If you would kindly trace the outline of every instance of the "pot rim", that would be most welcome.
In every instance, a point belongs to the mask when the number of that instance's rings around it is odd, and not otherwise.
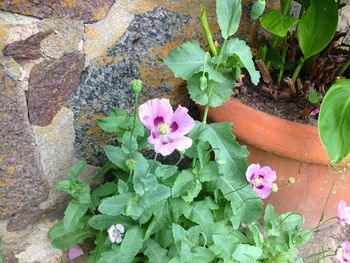
[[[215,108],[210,108],[208,114],[209,119],[214,122],[233,122],[233,131],[241,143],[246,143],[275,154],[303,162],[324,165],[330,165],[330,160],[320,140],[317,127],[311,125],[303,124],[279,118],[253,108],[244,104],[236,99],[232,98],[223,105]]]

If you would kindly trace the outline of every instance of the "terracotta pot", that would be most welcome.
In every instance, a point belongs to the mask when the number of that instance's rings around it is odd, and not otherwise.
[[[329,164],[329,159],[319,140],[317,127],[298,123],[278,118],[252,108],[243,104],[236,100],[232,99],[222,106],[209,109],[209,120],[215,122],[234,122],[233,131],[240,143],[247,145],[250,155],[248,159],[250,163],[257,163],[270,166],[277,172],[277,183],[280,187],[277,193],[272,193],[266,202],[271,202],[279,213],[290,211],[305,214],[305,228],[316,227],[334,180],[334,187],[326,207],[325,219],[335,216],[338,204],[341,199],[350,204],[350,178],[334,171]],[[288,177],[294,177],[297,182],[292,185],[287,185]]]

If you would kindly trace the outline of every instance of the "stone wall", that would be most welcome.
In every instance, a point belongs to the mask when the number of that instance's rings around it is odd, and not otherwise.
[[[74,159],[86,159],[90,165],[84,177],[88,180],[105,159],[101,149],[111,138],[96,125],[96,121],[110,112],[114,106],[130,110],[132,103],[132,95],[130,91],[130,81],[138,77],[144,81],[143,101],[155,97],[168,97],[176,104],[177,96],[173,89],[183,84],[179,79],[175,79],[169,69],[156,59],[167,56],[170,50],[186,41],[198,39],[205,44],[199,24],[200,4],[207,8],[210,25],[214,33],[219,30],[215,20],[215,0],[44,0],[40,1],[14,0],[1,0],[0,5],[0,193],[0,234],[4,239],[5,243],[1,250],[6,254],[7,262],[60,262],[62,252],[51,248],[46,237],[47,230],[61,214],[64,196],[54,189],[55,182],[65,177]],[[248,15],[251,1],[245,0],[243,4],[245,13],[239,33],[244,38],[249,37],[250,25]],[[268,1],[271,7],[279,1]]]

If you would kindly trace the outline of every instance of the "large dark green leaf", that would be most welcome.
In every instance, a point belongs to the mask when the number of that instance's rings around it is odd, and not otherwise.
[[[317,54],[325,48],[333,38],[338,22],[338,10],[337,6],[336,1],[332,0],[311,0],[311,6],[307,9],[305,13],[300,20],[297,31],[297,35],[300,47],[304,55],[305,59]]]
[[[105,145],[104,148],[104,150],[106,154],[108,159],[115,165],[121,169],[125,171],[128,171],[128,169],[126,165],[126,160],[128,159],[128,155],[119,147],[114,146],[110,145]]]
[[[338,163],[350,154],[350,88],[350,80],[344,80],[338,82],[332,86],[326,94],[321,106],[318,123],[319,134],[323,145],[333,163]]]
[[[216,10],[217,18],[221,31],[223,38],[226,39],[230,36],[231,36],[237,31],[239,24],[242,12],[242,9],[241,0],[216,0]]]
[[[264,16],[260,18],[260,22],[263,27],[263,28],[272,33],[281,37],[285,37],[287,34],[288,30],[298,22],[298,20],[292,16],[284,15],[279,11],[275,10],[273,10]]]

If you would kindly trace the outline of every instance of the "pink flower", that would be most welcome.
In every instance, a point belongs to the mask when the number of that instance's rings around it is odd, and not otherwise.
[[[336,257],[341,263],[346,263],[350,262],[350,243],[349,241],[345,241],[341,244],[343,245],[337,250],[337,254]]]
[[[336,216],[339,222],[342,226],[346,226],[344,225],[349,224],[350,226],[350,207],[346,205],[345,201],[341,200],[338,206],[338,210],[337,211]]]
[[[73,260],[79,257],[84,254],[84,253],[80,246],[79,247],[78,245],[73,247],[68,250],[68,256],[70,260]]]
[[[267,166],[262,167],[261,168],[259,164],[250,164],[246,172],[246,177],[249,183],[253,185],[253,189],[256,194],[261,198],[263,199],[267,198],[270,194],[272,190],[273,186],[273,183],[276,179],[276,172],[269,167]]]
[[[107,231],[110,239],[111,243],[116,243],[118,244],[122,242],[122,237],[125,230],[123,225],[121,224],[117,224],[109,227]]]
[[[313,109],[310,113],[311,116],[318,116],[318,115],[320,111],[320,107],[317,107]]]
[[[188,109],[179,105],[174,113],[173,110],[168,99],[157,99],[159,98],[150,100],[139,107],[139,117],[144,126],[151,131],[151,135],[148,138],[148,142],[154,145],[154,151],[164,156],[171,154],[176,149],[182,151],[191,147],[192,143],[192,139],[191,138],[184,136],[193,128],[195,124],[194,120],[188,115]]]

